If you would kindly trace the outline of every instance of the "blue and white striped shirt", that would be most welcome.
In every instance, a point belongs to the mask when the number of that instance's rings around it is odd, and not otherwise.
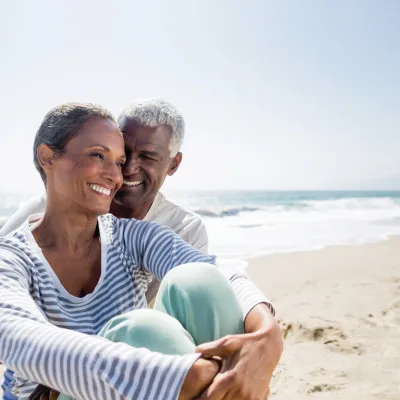
[[[164,355],[121,343],[114,343],[94,335],[113,317],[134,309],[147,307],[145,293],[150,273],[161,280],[169,270],[179,265],[191,262],[205,262],[219,265],[214,256],[208,256],[194,249],[173,232],[155,223],[117,218],[108,214],[99,218],[99,226],[102,254],[100,279],[94,291],[81,298],[70,295],[63,287],[34,240],[27,221],[24,226],[0,241],[0,361],[15,372],[13,393],[20,399],[27,399],[39,382],[79,399],[119,399],[162,400],[177,399],[186,374],[199,355],[193,354],[178,356]],[[245,314],[258,303],[268,301],[245,276],[224,268],[221,263],[222,270],[228,274]]]

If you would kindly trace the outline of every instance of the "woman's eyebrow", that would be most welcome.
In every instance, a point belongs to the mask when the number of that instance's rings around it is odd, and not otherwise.
[[[109,152],[110,152],[110,150],[107,146],[100,144],[94,144],[89,146],[88,147],[88,148],[97,147],[101,147],[104,151]],[[124,154],[123,153],[120,157],[124,159],[126,159],[126,155]]]
[[[88,147],[88,148],[95,147],[100,147],[104,149],[104,150],[109,152],[110,150],[107,146],[100,144],[94,144],[89,146]]]

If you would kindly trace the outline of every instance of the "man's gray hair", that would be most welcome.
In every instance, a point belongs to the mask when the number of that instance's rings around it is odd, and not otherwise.
[[[40,144],[45,144],[58,153],[64,152],[64,148],[71,139],[77,135],[87,121],[93,117],[97,117],[105,119],[109,119],[116,123],[112,114],[107,110],[101,106],[88,103],[66,103],[57,106],[50,110],[44,118],[35,136],[33,150],[33,158],[34,164],[45,184],[46,182],[46,176],[39,162],[37,151]]]
[[[155,127],[159,125],[167,125],[171,130],[171,140],[169,145],[170,155],[172,157],[176,156],[182,145],[184,137],[185,125],[183,115],[170,103],[160,98],[152,98],[152,99],[137,101],[127,106],[123,111],[118,120],[120,123],[122,118],[126,117],[135,120],[140,126],[147,127]]]

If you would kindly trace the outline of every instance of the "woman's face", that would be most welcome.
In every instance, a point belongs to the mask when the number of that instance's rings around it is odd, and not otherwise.
[[[48,190],[55,190],[57,201],[65,202],[67,206],[71,205],[90,214],[101,215],[108,212],[114,194],[122,186],[122,176],[121,169],[125,161],[124,144],[122,135],[118,128],[112,120],[95,117],[86,122],[81,130],[64,148],[64,152],[54,157],[52,161],[51,174],[51,183],[48,178]]]

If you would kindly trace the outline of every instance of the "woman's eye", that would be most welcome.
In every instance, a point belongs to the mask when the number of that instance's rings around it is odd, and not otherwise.
[[[117,162],[117,166],[122,169],[125,163],[125,162],[120,161],[122,162]]]
[[[93,157],[100,158],[98,159],[104,160],[104,156],[103,154],[98,152],[93,152],[95,153],[91,153],[90,156]]]

